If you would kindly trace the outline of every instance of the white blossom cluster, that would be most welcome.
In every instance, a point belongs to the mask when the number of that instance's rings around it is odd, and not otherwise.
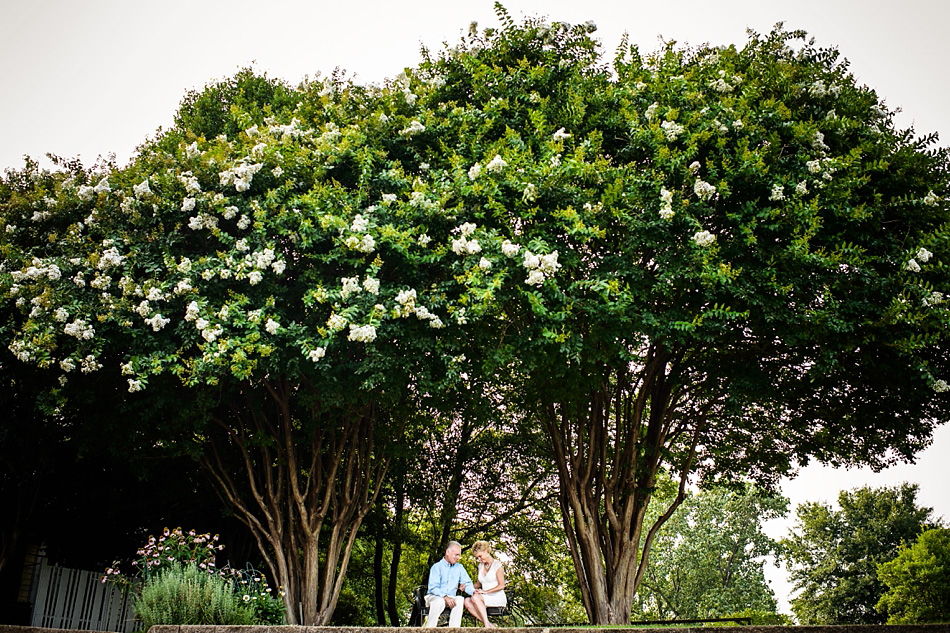
[[[673,193],[665,188],[661,188],[660,197],[662,205],[659,214],[662,219],[666,220],[670,220],[674,217],[675,213],[672,207],[673,199]]]
[[[716,236],[708,231],[705,230],[694,233],[692,240],[697,246],[704,247],[710,246],[716,242]]]
[[[79,339],[92,339],[95,335],[95,329],[83,319],[77,319],[72,322],[67,324],[64,328],[64,333]]]
[[[485,168],[487,172],[497,173],[501,172],[507,164],[501,156],[496,154],[486,166]]]
[[[946,392],[950,389],[950,385],[948,385],[947,381],[941,379],[934,382],[933,388],[935,392],[940,393]]]
[[[474,223],[464,223],[455,229],[454,232],[460,233],[460,237],[453,240],[451,246],[452,251],[457,255],[473,254],[481,252],[481,247],[478,241],[474,239],[467,239],[473,234],[477,227]]]
[[[219,181],[221,186],[228,186],[233,184],[237,192],[243,192],[248,190],[255,174],[263,167],[263,163],[256,163],[248,164],[242,162],[235,166],[219,173]]]
[[[502,241],[501,249],[503,254],[508,257],[513,257],[517,255],[520,251],[520,246],[514,243],[507,239]]]
[[[685,131],[685,127],[672,121],[663,121],[660,125],[665,135],[667,141],[674,141]]]
[[[922,300],[922,305],[925,307],[931,307],[943,304],[945,300],[945,296],[942,292],[936,291],[932,291],[929,295]]]
[[[708,201],[717,195],[717,188],[711,184],[706,182],[701,179],[697,179],[694,184],[693,191],[702,201]]]
[[[421,123],[417,120],[412,120],[408,126],[399,132],[400,135],[406,137],[410,137],[425,131],[426,127]]]
[[[919,249],[914,258],[908,260],[904,267],[905,270],[914,273],[920,272],[922,270],[920,264],[917,262],[927,263],[932,256],[932,252],[923,247]]]
[[[528,250],[525,250],[524,257],[522,264],[528,271],[528,275],[525,281],[526,285],[541,286],[546,279],[554,274],[561,266],[558,262],[558,251],[553,251],[545,255],[535,254]]]

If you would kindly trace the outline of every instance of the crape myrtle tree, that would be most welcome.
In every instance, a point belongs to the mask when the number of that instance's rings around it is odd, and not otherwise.
[[[429,57],[406,79],[426,109],[413,143],[430,176],[417,182],[412,196],[437,198],[458,223],[452,247],[468,315],[482,317],[469,339],[477,344],[481,368],[513,383],[518,406],[547,431],[558,470],[562,519],[588,617],[593,623],[627,623],[634,595],[642,583],[654,536],[684,497],[687,481],[752,480],[767,486],[808,460],[877,466],[913,455],[947,416],[946,361],[947,152],[900,129],[872,90],[858,85],[835,50],[818,49],[799,32],[753,33],[745,47],[681,49],[671,44],[650,57],[624,45],[608,69],[588,33],[594,28],[531,20],[517,26],[499,6],[502,30],[473,31],[459,46]],[[653,522],[644,522],[659,474],[673,475],[680,490]]]
[[[356,531],[377,495],[389,458],[381,446],[398,438],[411,402],[449,387],[456,376],[453,330],[465,323],[464,310],[454,301],[452,277],[429,263],[448,251],[448,219],[438,218],[436,203],[408,198],[418,174],[405,170],[398,154],[420,125],[413,115],[415,96],[401,86],[364,89],[333,77],[291,89],[278,82],[245,72],[186,98],[174,127],[143,145],[129,167],[45,172],[32,163],[8,176],[2,210],[4,260],[0,292],[21,314],[7,344],[20,361],[31,362],[69,380],[73,372],[122,372],[133,395],[152,384],[170,390],[168,377],[186,388],[168,414],[184,427],[178,443],[192,450],[212,475],[220,493],[255,536],[269,571],[284,590],[289,623],[326,624],[339,595]]]

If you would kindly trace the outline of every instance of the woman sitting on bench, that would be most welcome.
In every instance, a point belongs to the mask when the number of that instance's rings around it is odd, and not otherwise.
[[[464,604],[471,615],[490,629],[497,626],[488,620],[487,607],[506,607],[507,599],[504,591],[505,581],[504,570],[501,561],[492,557],[492,547],[485,541],[477,541],[472,546],[471,552],[474,558],[478,561],[476,589],[472,597],[465,599]]]

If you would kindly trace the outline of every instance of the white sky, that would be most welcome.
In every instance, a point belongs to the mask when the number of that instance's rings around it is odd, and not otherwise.
[[[168,126],[184,93],[249,66],[295,84],[305,76],[342,68],[363,82],[378,82],[418,63],[420,44],[433,49],[455,41],[474,19],[482,26],[497,26],[492,1],[414,0],[293,1],[205,0],[0,0],[0,90],[0,169],[21,166],[24,154],[40,158],[47,152],[82,159],[88,166],[100,155],[115,154],[122,165],[130,158],[136,146],[161,126]],[[508,0],[504,4],[516,20],[527,14],[573,23],[595,21],[607,55],[611,57],[625,31],[644,53],[657,49],[661,38],[685,44],[743,44],[747,27],[766,34],[776,22],[784,21],[787,29],[805,29],[822,46],[835,46],[850,60],[857,80],[874,88],[890,107],[901,107],[900,126],[914,126],[918,133],[940,132],[950,140],[950,86],[944,64],[950,57],[950,3],[946,0],[904,0],[897,4],[880,0],[651,0]],[[783,488],[794,504],[806,501],[835,502],[839,490],[865,485],[882,486],[908,481],[921,484],[920,501],[950,520],[950,426],[943,425],[916,465],[896,467],[879,474],[811,466]],[[780,571],[770,573],[783,605],[788,588]],[[770,530],[783,535],[787,525],[772,525]]]

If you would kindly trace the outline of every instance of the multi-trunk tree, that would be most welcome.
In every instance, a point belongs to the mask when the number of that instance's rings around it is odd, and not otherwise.
[[[502,29],[473,33],[384,86],[364,88],[332,78],[292,88],[246,73],[187,100],[173,128],[143,146],[131,166],[43,176],[34,167],[11,177],[3,207],[1,293],[20,315],[8,346],[19,358],[60,372],[122,370],[133,392],[175,375],[195,402],[190,438],[224,494],[255,533],[277,580],[286,590],[291,623],[324,624],[332,612],[356,531],[377,493],[389,459],[380,449],[434,395],[478,379],[507,393],[514,418],[545,429],[558,472],[561,517],[588,617],[595,623],[627,623],[656,532],[681,503],[688,483],[744,478],[770,484],[808,459],[876,465],[913,454],[947,415],[947,152],[895,126],[872,90],[859,86],[836,55],[781,29],[736,48],[663,49],[647,57],[625,44],[608,67],[590,36],[594,27],[529,20],[517,26],[499,6]],[[654,521],[644,522],[660,476],[676,479],[680,490]]]

